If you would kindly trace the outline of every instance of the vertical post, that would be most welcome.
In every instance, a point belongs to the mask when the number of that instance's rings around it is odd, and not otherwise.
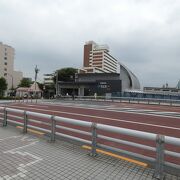
[[[27,120],[28,120],[26,111],[24,111],[24,124],[23,133],[27,133]]]
[[[155,171],[154,176],[156,179],[163,180],[164,178],[164,173],[163,175],[164,167],[164,147],[165,137],[163,135],[159,135],[159,133],[156,137],[156,160]]]
[[[172,100],[170,100],[170,106],[172,106]]]
[[[92,133],[92,145],[91,156],[95,157],[97,155],[96,151],[97,141],[97,127],[96,123],[92,123],[91,129]]]
[[[4,127],[7,126],[7,112],[6,108],[4,108],[4,112],[3,125]]]
[[[55,134],[56,122],[53,115],[51,117],[51,142],[54,142],[55,140]]]
[[[57,91],[59,91],[58,86],[58,69],[56,72],[56,97],[57,97],[59,92]]]

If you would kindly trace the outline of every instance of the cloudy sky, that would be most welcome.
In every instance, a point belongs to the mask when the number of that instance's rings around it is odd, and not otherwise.
[[[105,44],[109,45],[111,54],[135,73],[141,82],[141,86],[161,86],[167,82],[171,86],[176,86],[177,82],[180,78],[180,0],[0,0],[0,41],[14,47],[16,51],[15,62],[15,69],[23,72],[25,76],[33,77],[35,64],[40,68],[39,80],[42,80],[43,74],[52,72],[57,69],[64,67],[81,67],[83,59],[83,46],[86,41],[93,40],[99,44]]]

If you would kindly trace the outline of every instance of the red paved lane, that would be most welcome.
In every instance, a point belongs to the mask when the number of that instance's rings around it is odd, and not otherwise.
[[[75,107],[66,107],[61,105],[57,106],[49,105],[37,105],[35,104],[31,106],[24,104],[18,104],[20,105],[11,106],[19,109],[23,109],[31,111],[38,112],[60,116],[76,119],[87,121],[95,122],[114,126],[127,128],[144,131],[150,132],[158,134],[162,134],[170,136],[172,136],[180,138],[180,118],[167,117],[151,115],[139,114],[127,112],[116,112],[107,110],[91,109]]]
[[[62,105],[48,105],[42,104],[44,105],[36,104],[17,104],[10,107],[48,114],[54,115],[71,118],[80,120],[87,121],[95,122],[114,126],[121,127],[138,130],[148,132],[159,134],[163,134],[166,135],[180,138],[180,118],[167,117],[141,114],[125,112],[119,112],[111,110],[94,109],[92,108],[69,107]],[[116,107],[129,107],[139,109],[148,109],[161,111],[166,112],[164,111],[171,112],[179,112],[179,108],[175,107],[159,106],[152,105],[126,104],[122,104],[118,103],[120,104],[116,104]],[[128,146],[122,145],[118,145],[112,142],[111,145],[127,150],[131,150],[135,152],[139,152],[145,155],[154,156],[155,154],[151,152],[142,150],[137,148],[133,148]],[[111,133],[106,133],[106,135],[135,142],[142,143],[142,140],[122,135],[119,135]],[[167,149],[178,152],[180,152],[180,148],[175,146],[167,146]],[[150,141],[143,141],[143,144],[148,145],[155,146],[155,143]],[[67,131],[60,131],[74,136],[81,137],[81,135],[74,133],[70,133]],[[168,160],[175,162],[180,164],[180,159],[168,158]],[[103,140],[98,141],[107,144],[111,144]],[[48,128],[48,126],[44,125],[40,125],[40,127]],[[69,127],[74,127],[69,125],[60,123]],[[82,137],[88,140],[89,138],[87,137]],[[38,126],[40,124],[33,124]],[[84,130],[88,130],[85,127]],[[103,134],[102,130],[100,133]]]

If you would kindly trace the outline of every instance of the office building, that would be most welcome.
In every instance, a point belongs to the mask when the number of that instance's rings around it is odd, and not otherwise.
[[[23,77],[22,72],[18,71],[14,71],[14,62],[15,50],[11,46],[3,44],[4,43],[0,42],[0,77],[4,77],[6,80],[8,85],[8,89],[15,88],[16,88],[22,78]]]
[[[118,62],[109,52],[109,47],[106,45],[99,45],[93,41],[88,41],[84,46],[84,53],[83,68],[78,72],[83,73],[120,73],[120,66]]]

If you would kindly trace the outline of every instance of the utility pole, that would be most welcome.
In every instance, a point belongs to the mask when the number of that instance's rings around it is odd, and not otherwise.
[[[58,69],[56,72],[56,99],[58,95]]]
[[[37,66],[36,64],[35,71],[35,96],[37,101],[37,96],[36,87],[37,79],[37,75],[39,71],[39,68],[38,70]]]

